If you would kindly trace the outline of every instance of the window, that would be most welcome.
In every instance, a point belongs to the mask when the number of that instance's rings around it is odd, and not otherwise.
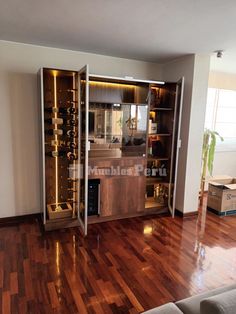
[[[219,89],[213,88],[209,88],[208,92],[205,123],[205,128],[217,131],[224,139],[223,143],[219,139],[217,142],[216,151],[236,151],[236,91]]]

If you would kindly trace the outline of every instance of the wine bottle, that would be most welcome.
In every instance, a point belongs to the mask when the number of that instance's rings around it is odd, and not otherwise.
[[[65,151],[60,151],[56,150],[58,151],[51,151],[46,153],[46,156],[57,158],[55,157],[67,157],[68,160],[72,161],[76,159],[77,158],[75,154],[71,152],[68,152],[68,153]]]
[[[65,141],[59,140],[51,140],[50,142],[50,146],[57,146],[64,147],[65,145]]]
[[[48,129],[50,130],[45,130],[45,133],[49,135],[55,135],[53,136],[58,135],[63,135],[63,133],[64,133],[62,129]]]
[[[68,113],[71,114],[75,114],[76,113],[76,109],[73,107],[69,107],[67,110]]]
[[[62,157],[66,156],[66,152],[64,151],[50,151],[52,152],[47,152],[46,155],[50,157]]]
[[[74,114],[76,113],[76,109],[72,106],[71,107],[65,108],[54,107],[50,107],[43,109],[46,111],[44,112],[53,113],[68,114]]]
[[[45,122],[51,124],[63,124],[63,119],[61,118],[48,118],[50,119],[45,119]]]
[[[70,130],[67,131],[67,136],[69,137],[73,137],[71,138],[75,137],[76,133],[74,132],[76,131]]]
[[[68,120],[67,121],[67,125],[74,126],[76,125],[76,120],[74,119],[70,119]]]
[[[74,142],[69,142],[67,143],[67,147],[69,147],[71,149],[75,149],[76,147],[76,143]]]
[[[64,108],[52,107],[48,107],[44,108],[44,111],[50,113],[56,113],[60,112],[61,111],[59,110]]]
[[[79,102],[77,101],[72,101],[70,100],[66,102],[69,104],[75,104]]]
[[[75,154],[71,152],[68,152],[67,155],[68,160],[72,161],[75,160],[77,159],[75,158],[77,158]]]
[[[58,91],[59,93],[68,92],[75,92],[78,90],[73,88],[71,89],[66,89],[62,90],[64,89],[59,89]]]

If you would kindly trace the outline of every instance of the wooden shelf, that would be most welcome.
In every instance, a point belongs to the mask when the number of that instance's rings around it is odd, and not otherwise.
[[[154,197],[148,197],[145,202],[145,209],[152,209],[167,208],[167,204],[165,203],[160,203],[156,201]]]
[[[147,157],[147,160],[150,161],[167,161],[171,158],[165,157]]]
[[[131,105],[147,106],[148,104],[149,103],[141,102],[136,102],[132,101],[130,102],[119,102],[120,105],[129,105],[133,104]],[[96,100],[97,101],[89,101],[89,105],[94,104],[106,104],[113,105],[113,104],[118,102],[115,101],[111,102],[110,100],[109,102]],[[171,108],[167,108],[167,110],[174,110]],[[162,109],[166,110],[165,108]]]
[[[150,111],[173,111],[173,108],[158,107],[156,108],[150,108]]]
[[[152,134],[148,134],[148,136],[166,136],[167,137],[173,135],[170,133],[154,133]]]
[[[161,184],[165,184],[163,183],[167,184],[168,182],[162,178],[148,177],[146,180],[146,185]]]
[[[77,217],[75,218],[70,217],[68,218],[52,219],[48,219],[47,218],[46,223],[44,226],[45,230],[48,231],[59,229],[66,228],[76,227],[80,225]]]

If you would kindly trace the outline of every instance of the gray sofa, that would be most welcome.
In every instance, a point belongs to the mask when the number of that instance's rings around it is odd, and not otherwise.
[[[198,295],[179,301],[175,303],[169,303],[145,312],[142,314],[236,314],[236,283],[234,285],[223,287]]]

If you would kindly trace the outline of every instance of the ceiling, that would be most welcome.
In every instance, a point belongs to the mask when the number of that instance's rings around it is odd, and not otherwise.
[[[0,0],[0,39],[5,40],[76,50],[134,59],[163,63],[186,54],[197,53],[208,53],[218,49],[236,49],[236,0],[124,0],[42,0],[38,1],[26,0]]]

